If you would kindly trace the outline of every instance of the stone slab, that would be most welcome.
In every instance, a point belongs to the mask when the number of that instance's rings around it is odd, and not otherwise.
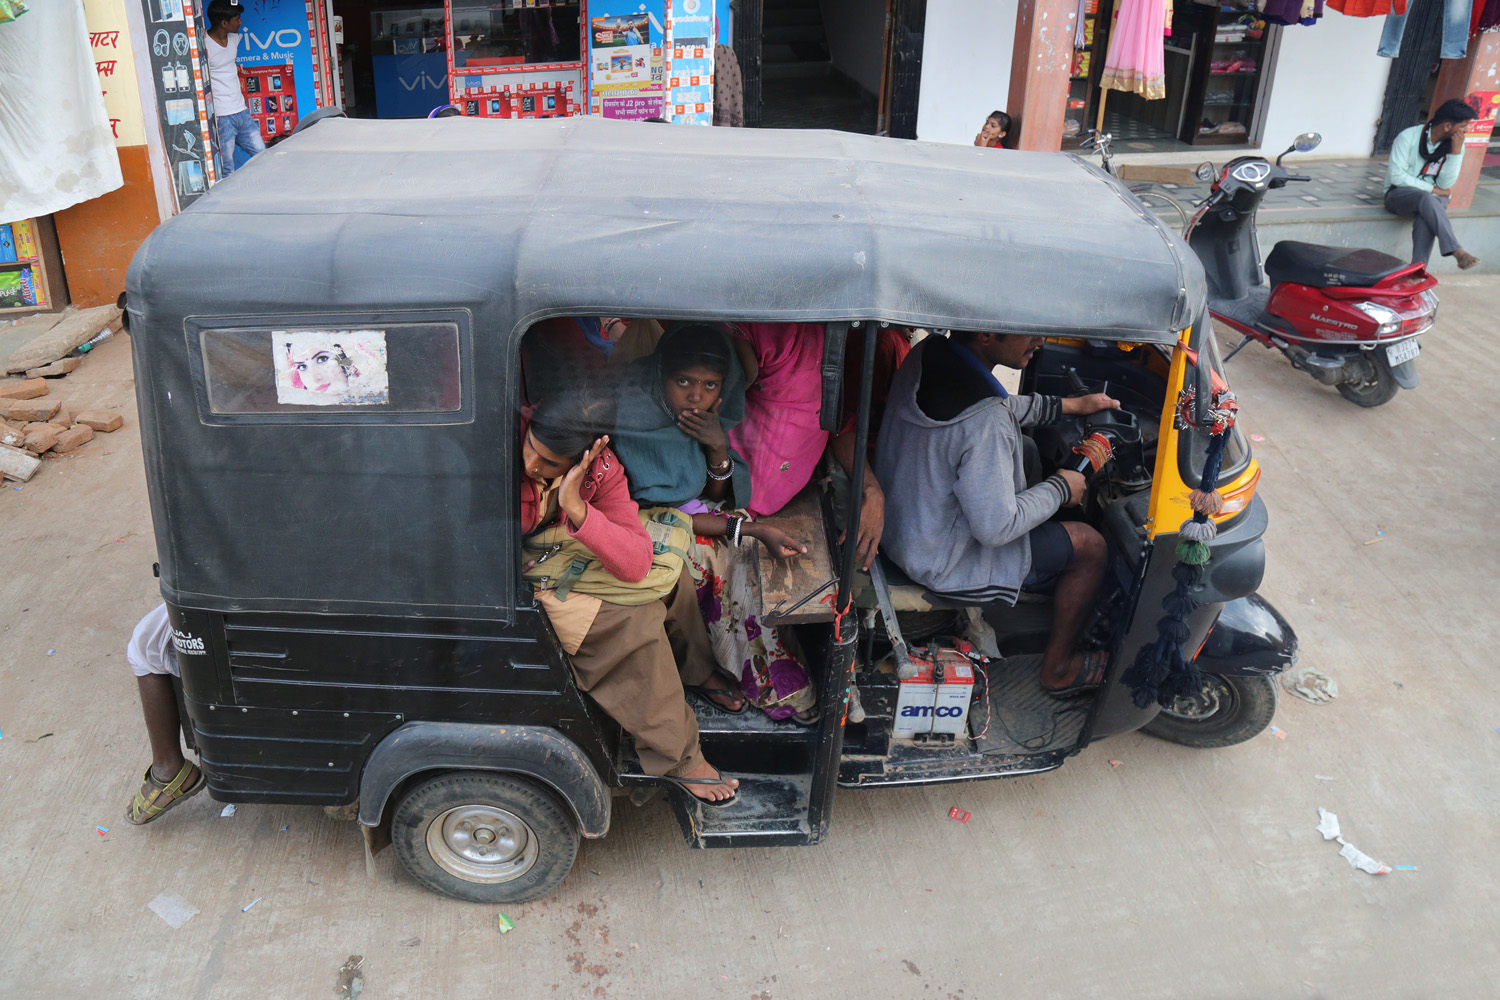
[[[27,370],[24,375],[29,379],[40,377],[56,377],[68,374],[77,368],[83,360],[78,357],[65,357],[44,366]]]
[[[28,482],[41,463],[40,459],[29,454],[24,450],[6,445],[0,445],[0,475],[22,482]]]
[[[8,419],[26,421],[48,421],[61,410],[61,402],[56,400],[30,399],[28,400],[0,400],[0,410]]]
[[[40,378],[29,378],[24,381],[8,381],[0,384],[0,399],[26,400],[46,395],[49,390],[46,382]]]
[[[70,452],[93,438],[94,432],[91,428],[85,425],[77,425],[59,433],[52,450],[60,454]]]
[[[98,432],[111,432],[123,426],[123,418],[120,414],[105,410],[87,410],[79,413],[74,419],[76,423],[87,426]]]
[[[49,330],[29,342],[12,354],[6,363],[6,371],[19,372],[47,365],[64,357],[67,353],[98,334],[120,318],[121,310],[115,306],[107,305],[79,311],[68,315]]]

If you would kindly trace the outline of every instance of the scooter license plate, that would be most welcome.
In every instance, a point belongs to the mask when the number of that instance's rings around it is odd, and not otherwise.
[[[1387,347],[1385,348],[1388,362],[1392,367],[1414,359],[1419,355],[1420,346],[1416,337]]]

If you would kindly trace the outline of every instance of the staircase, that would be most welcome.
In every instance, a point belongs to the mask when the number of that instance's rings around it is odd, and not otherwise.
[[[763,0],[762,49],[763,78],[767,80],[798,79],[829,76],[831,72],[830,53],[818,0]]]

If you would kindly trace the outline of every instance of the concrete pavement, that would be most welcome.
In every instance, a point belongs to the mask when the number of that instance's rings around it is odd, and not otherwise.
[[[1500,617],[1495,608],[1498,417],[1488,387],[1500,379],[1500,351],[1492,321],[1500,278],[1445,277],[1438,328],[1424,339],[1420,387],[1375,410],[1361,410],[1256,346],[1229,365],[1272,511],[1264,592],[1296,626],[1303,657],[1338,680],[1341,697],[1322,707],[1284,696],[1275,724],[1286,733],[1221,751],[1193,751],[1134,734],[1099,743],[1048,776],[929,788],[840,792],[830,840],[815,848],[690,852],[665,806],[618,806],[609,838],[585,844],[574,871],[551,899],[506,909],[516,929],[501,936],[495,907],[449,902],[417,887],[387,850],[367,879],[357,829],[309,808],[242,805],[230,819],[204,794],[148,828],[129,828],[121,815],[149,757],[123,646],[136,619],[158,600],[125,336],[107,343],[55,390],[69,407],[120,405],[128,425],[44,466],[30,485],[0,490],[0,888],[0,993],[8,997],[211,998],[335,998],[346,960],[362,955],[363,1000],[489,996],[639,998],[1160,998],[1489,996],[1500,973],[1499,878],[1493,860],[1500,803]],[[1351,869],[1314,830],[1319,805],[1338,813],[1346,839],[1380,860],[1420,868],[1377,878]],[[201,911],[176,931],[144,907],[165,890]],[[954,804],[974,813],[967,825],[946,818]]]

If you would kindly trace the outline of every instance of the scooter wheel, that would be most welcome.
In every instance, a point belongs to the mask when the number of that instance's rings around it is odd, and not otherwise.
[[[1381,349],[1377,348],[1366,360],[1374,376],[1368,382],[1344,382],[1337,385],[1337,390],[1345,399],[1364,407],[1378,406],[1390,401],[1397,393],[1399,386]]]

